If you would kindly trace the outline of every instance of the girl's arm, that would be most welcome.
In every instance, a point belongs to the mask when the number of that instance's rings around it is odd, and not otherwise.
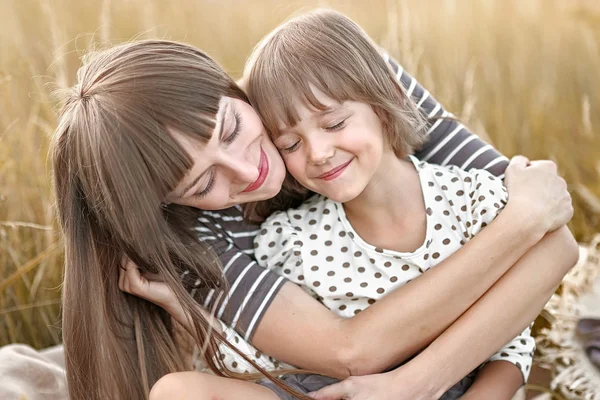
[[[533,320],[553,293],[558,283],[571,266],[576,263],[577,255],[572,251],[577,245],[567,228],[563,228],[548,234],[524,256],[478,301],[463,315],[416,357],[404,365],[388,373],[354,377],[320,390],[314,397],[320,400],[336,400],[340,398],[391,400],[409,400],[438,398],[457,382],[486,359]],[[487,370],[465,395],[464,399],[499,398],[492,395],[496,381]],[[511,364],[506,364],[517,376],[518,372]],[[417,279],[406,286],[412,285]]]
[[[325,315],[328,311],[319,309],[320,304],[304,294],[302,290],[287,283],[267,311],[256,331],[253,341],[255,346],[277,358],[295,365],[338,376],[374,373],[399,364],[423,348],[444,331],[480,297],[547,232],[545,223],[540,224],[537,215],[558,215],[549,210],[537,214],[536,208],[548,203],[533,200],[534,194],[553,186],[552,181],[557,178],[551,164],[540,164],[522,169],[516,163],[507,171],[510,200],[503,212],[493,222],[453,255],[415,280],[391,293],[353,318],[343,319]],[[568,221],[572,213],[564,181],[555,184],[561,188],[558,197],[547,193],[548,197],[558,201],[567,210],[559,224]],[[565,237],[563,244],[557,244],[556,250],[576,257],[579,252],[575,243]],[[560,278],[553,279],[543,276],[550,288],[559,284]],[[572,265],[557,265],[563,276]],[[543,263],[545,267],[551,264],[553,255],[548,253]],[[505,334],[504,344],[516,336]],[[492,314],[503,304],[488,308]],[[540,268],[537,263],[529,266],[533,269]],[[520,192],[526,188],[533,191],[528,193]],[[507,296],[517,295],[508,291]],[[531,297],[540,295],[532,292]]]
[[[417,357],[398,370],[401,375],[405,367],[414,371],[423,371],[426,366],[436,365],[436,371],[431,377],[431,385],[436,386],[436,393],[443,393],[450,387],[448,383],[457,381],[482,362],[506,342],[506,335],[515,336],[536,317],[555,290],[557,285],[549,287],[545,278],[559,282],[567,270],[563,267],[575,265],[578,257],[571,252],[564,253],[560,251],[565,242],[571,243],[571,247],[576,248],[576,244],[567,228],[563,227],[558,231],[550,233],[528,253],[496,284],[475,304]],[[537,268],[530,268],[530,264],[538,264]],[[489,312],[493,307],[497,308],[495,312]],[[530,293],[539,293],[532,297]]]
[[[523,384],[522,376],[519,370],[513,365],[507,362],[501,361],[495,361],[485,365],[478,373],[473,384],[461,398],[463,400],[474,400],[478,399],[495,400],[508,400],[512,399],[517,391]]]

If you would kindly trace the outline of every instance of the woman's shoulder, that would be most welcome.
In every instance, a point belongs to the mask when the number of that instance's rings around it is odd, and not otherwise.
[[[226,209],[210,211],[202,210],[199,212],[198,221],[199,225],[207,227],[214,231],[224,231],[236,232],[252,230],[256,230],[258,226],[257,224],[249,222],[244,219],[244,214],[242,208],[238,206],[234,206]]]

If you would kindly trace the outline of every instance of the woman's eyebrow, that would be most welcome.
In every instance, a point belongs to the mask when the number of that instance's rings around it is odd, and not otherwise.
[[[226,107],[222,113],[220,120],[219,135],[218,134],[219,142],[220,140],[221,142],[224,129],[225,119],[227,117],[229,109],[231,106],[231,101],[227,102],[227,103]]]

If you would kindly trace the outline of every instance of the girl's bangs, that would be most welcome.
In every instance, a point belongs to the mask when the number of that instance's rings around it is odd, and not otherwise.
[[[253,94],[252,98],[265,126],[271,135],[276,137],[281,128],[287,128],[295,126],[300,121],[299,108],[304,107],[316,111],[322,111],[328,107],[321,103],[315,95],[315,90],[340,103],[354,98],[358,95],[341,75],[341,71],[335,71],[330,67],[321,63],[306,60],[302,62],[292,62],[284,57],[262,57],[262,61],[268,62],[269,66],[259,66],[253,69],[251,78]],[[277,60],[280,62],[274,62],[270,60]]]

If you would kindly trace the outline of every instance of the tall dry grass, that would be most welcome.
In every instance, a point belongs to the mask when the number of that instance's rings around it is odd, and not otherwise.
[[[600,229],[600,40],[600,10],[593,2],[550,0],[397,1],[393,0],[280,2],[269,0],[257,2],[202,0],[161,1],[157,0],[5,0],[0,3],[0,345],[18,341],[41,347],[60,342],[58,306],[62,268],[60,241],[54,218],[48,158],[48,139],[55,125],[50,82],[60,87],[72,84],[81,56],[88,48],[135,38],[160,37],[190,42],[208,51],[236,77],[240,74],[246,55],[259,38],[293,12],[303,7],[328,5],[348,14],[363,26],[456,115],[481,134],[487,136],[506,154],[524,153],[532,158],[550,158],[556,160],[574,192],[576,215],[571,226],[578,239],[585,240]]]

